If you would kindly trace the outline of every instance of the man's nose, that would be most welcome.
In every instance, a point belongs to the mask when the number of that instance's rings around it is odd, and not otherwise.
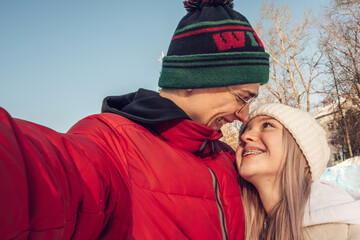
[[[249,115],[249,106],[245,106],[240,112],[236,112],[235,115],[239,121],[244,122],[248,121]]]

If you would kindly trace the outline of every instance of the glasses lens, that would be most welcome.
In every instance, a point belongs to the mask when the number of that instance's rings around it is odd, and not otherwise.
[[[240,113],[248,104],[245,102],[237,112],[239,115]]]
[[[256,100],[256,96],[251,98],[247,101],[245,99],[244,104],[240,109],[239,109],[237,113],[239,114],[242,110],[248,106],[250,107],[250,103],[251,104]]]
[[[238,115],[244,108],[252,103],[256,98],[256,96],[253,97],[248,100],[246,100],[241,96],[234,91],[234,90],[229,87],[228,88],[233,94],[239,98],[243,104],[239,110],[237,112]]]

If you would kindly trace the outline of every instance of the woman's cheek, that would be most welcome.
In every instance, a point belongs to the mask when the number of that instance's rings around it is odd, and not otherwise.
[[[236,150],[236,161],[238,169],[240,168],[242,158],[241,154],[242,156],[242,152],[243,148],[239,145]]]

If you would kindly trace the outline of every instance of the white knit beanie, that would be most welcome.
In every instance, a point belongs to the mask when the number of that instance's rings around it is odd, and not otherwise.
[[[272,103],[263,105],[252,112],[247,123],[243,124],[239,132],[242,133],[248,122],[257,116],[264,115],[274,118],[282,124],[291,134],[302,151],[308,163],[313,181],[314,181],[320,178],[328,163],[330,155],[330,151],[327,140],[325,131],[315,119],[309,113],[283,104],[275,103]]]

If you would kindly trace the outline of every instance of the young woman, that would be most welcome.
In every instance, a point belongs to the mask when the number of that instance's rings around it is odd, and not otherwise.
[[[252,240],[257,239],[295,239],[360,239],[360,200],[357,200],[346,191],[330,183],[318,180],[326,167],[330,153],[325,132],[322,128],[310,114],[282,104],[266,104],[252,112],[247,123],[243,124],[240,134],[240,143],[236,154],[244,205],[246,226],[246,239]]]

